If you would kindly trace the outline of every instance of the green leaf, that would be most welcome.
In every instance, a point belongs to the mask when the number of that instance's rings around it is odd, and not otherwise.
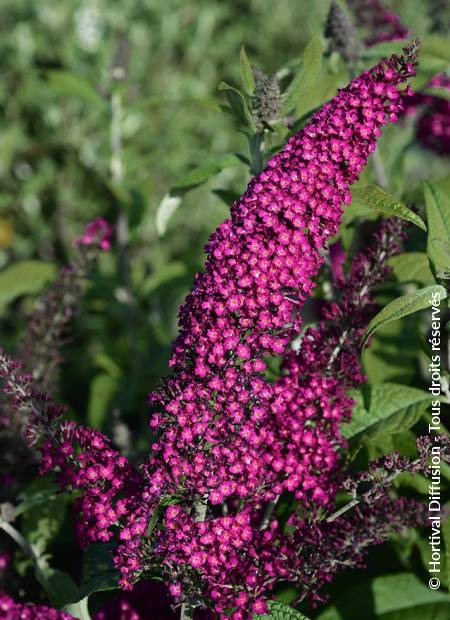
[[[450,92],[447,88],[434,86],[430,86],[424,90],[425,94],[440,98],[445,100],[450,101]]]
[[[320,107],[325,102],[331,99],[336,93],[337,89],[344,86],[348,81],[347,73],[343,70],[337,74],[324,74],[319,77],[307,92],[303,92],[301,99],[296,106],[295,112],[296,118],[300,118]]]
[[[371,60],[375,59],[379,59],[391,56],[393,54],[401,54],[404,47],[408,44],[408,40],[396,40],[394,41],[383,42],[376,44],[371,45],[368,47],[364,47],[361,54],[362,58]]]
[[[158,207],[156,212],[155,221],[156,229],[159,236],[162,236],[166,233],[169,222],[181,203],[182,199],[178,196],[173,196],[167,193],[163,198]]]
[[[80,620],[91,620],[88,607],[88,597],[85,598],[76,603],[71,603],[67,605],[63,609],[63,611],[70,614],[75,618],[77,618]]]
[[[378,577],[349,589],[343,596],[339,598],[336,604],[329,607],[317,616],[317,620],[378,620],[447,620],[450,613],[450,606],[447,593],[432,590],[414,575],[410,573],[400,573]]]
[[[142,286],[141,294],[143,297],[147,297],[164,285],[167,284],[177,278],[185,276],[187,272],[187,268],[186,264],[180,261],[173,261],[164,264],[145,280]]]
[[[322,38],[319,34],[315,34],[311,39],[305,49],[302,58],[302,63],[299,70],[293,79],[286,92],[282,109],[282,114],[284,115],[289,113],[300,104],[302,96],[309,91],[309,90],[319,78],[321,73],[323,52]]]
[[[26,539],[38,549],[41,555],[47,549],[62,527],[67,510],[67,499],[65,495],[59,494],[52,497],[48,497],[47,501],[34,505],[33,510],[28,510],[22,514],[21,530]]]
[[[447,70],[450,62],[450,55],[448,41],[446,38],[438,35],[429,35],[422,38],[422,43],[420,53],[420,61],[418,69],[417,76],[412,80],[411,85],[414,91],[420,90],[427,86],[431,78],[438,73]]]
[[[72,603],[76,603],[95,592],[103,591],[107,591],[119,588],[118,582],[120,577],[120,571],[114,567],[112,559],[112,546],[107,543],[93,543],[85,550],[83,569],[83,582],[78,591],[70,601]]]
[[[427,36],[422,39],[421,54],[421,58],[423,54],[424,55],[433,56],[442,60],[450,64],[450,49],[448,43],[448,39],[445,37],[433,34]]]
[[[308,618],[296,610],[283,603],[279,601],[272,600],[267,602],[270,613],[256,616],[259,620],[310,620]]]
[[[58,490],[56,486],[54,488],[35,492],[28,494],[28,490],[24,495],[24,498],[15,508],[14,512],[16,517],[35,507],[54,499],[57,495]]]
[[[444,543],[445,551],[446,577],[447,585],[450,589],[450,517],[447,517],[444,522],[442,526],[442,531]],[[446,507],[448,508],[448,504]]]
[[[413,223],[426,232],[427,228],[422,218],[412,211],[400,201],[376,185],[366,185],[352,188],[352,193],[353,203],[374,209],[388,216],[395,216]]]
[[[250,95],[254,92],[255,86],[255,81],[251,64],[249,60],[244,46],[242,46],[240,52],[240,69],[243,82],[247,93]]]
[[[37,294],[50,282],[55,278],[56,272],[56,268],[52,263],[36,260],[28,260],[15,263],[0,272],[0,308],[5,306],[20,296],[25,295]]]
[[[236,119],[246,127],[250,128],[254,132],[256,128],[250,111],[245,97],[239,90],[230,85],[225,82],[220,82],[218,89],[224,91],[231,109]]]
[[[368,338],[374,334],[381,326],[409,315],[431,306],[433,299],[445,299],[447,295],[445,288],[439,285],[432,285],[400,297],[396,299],[383,308],[370,322],[366,330],[362,341],[364,346]]]
[[[388,262],[393,271],[393,274],[398,283],[406,283],[413,282],[423,285],[433,284],[435,282],[434,277],[431,271],[427,254],[423,252],[406,252],[399,255],[391,257]]]
[[[58,569],[47,567],[49,568],[36,567],[36,577],[37,579],[44,589],[48,596],[52,605],[57,608],[62,608],[77,597],[78,589],[71,577],[66,573]]]
[[[172,194],[179,194],[190,190],[204,183],[221,172],[222,170],[236,166],[242,163],[241,159],[236,155],[231,153],[209,161],[191,171],[176,182],[172,189]]]
[[[352,392],[351,396],[356,402],[350,421],[341,426],[342,435],[348,440],[356,442],[369,438],[373,438],[381,435],[385,436],[404,431],[414,425],[425,411],[433,398],[428,392],[415,388],[393,383],[381,383],[383,384],[367,385],[365,394],[361,391]]]
[[[102,373],[95,376],[90,383],[90,389],[87,416],[88,424],[96,429],[101,429],[105,420],[113,397],[116,391],[118,382],[116,377],[106,373]]]
[[[437,274],[441,276],[450,275],[450,198],[445,194],[434,184],[425,182],[424,185],[424,192],[426,205],[428,228],[427,251],[429,258],[433,265]]]
[[[48,71],[48,83],[51,89],[59,94],[67,96],[72,96],[82,100],[86,103],[92,105],[99,107],[104,106],[105,102],[99,93],[84,79],[72,73],[59,70]]]

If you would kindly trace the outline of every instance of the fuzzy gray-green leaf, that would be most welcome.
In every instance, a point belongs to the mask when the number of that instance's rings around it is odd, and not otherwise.
[[[395,216],[410,222],[414,224],[426,232],[427,228],[421,217],[412,211],[399,200],[381,188],[375,185],[367,185],[352,188],[352,193],[353,203],[373,209],[387,216]]]
[[[356,403],[350,421],[342,425],[341,430],[343,436],[353,443],[381,435],[385,436],[404,431],[415,424],[428,407],[433,397],[428,392],[415,388],[393,383],[382,383],[368,386],[368,391],[364,394],[360,391],[355,391],[352,395]]]
[[[288,88],[285,94],[285,98],[282,110],[282,114],[287,114],[299,105],[301,98],[311,87],[318,79],[321,73],[323,52],[322,38],[319,34],[315,34],[311,39],[304,51],[300,68]]]
[[[373,335],[379,328],[386,324],[412,314],[426,308],[431,307],[433,299],[438,300],[442,300],[446,298],[447,294],[445,288],[440,285],[432,285],[399,297],[384,307],[370,322],[366,330],[362,340],[363,346],[371,335]]]

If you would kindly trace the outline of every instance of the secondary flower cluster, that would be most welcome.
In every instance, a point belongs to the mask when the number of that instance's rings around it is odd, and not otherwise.
[[[264,520],[264,509],[286,490],[306,504],[327,506],[333,501],[335,488],[332,481],[341,445],[337,424],[350,413],[351,403],[334,377],[286,366],[287,377],[271,383],[265,377],[265,357],[283,354],[302,324],[298,310],[314,288],[313,279],[323,261],[322,249],[338,228],[343,204],[350,202],[349,186],[359,175],[384,124],[395,121],[403,106],[396,86],[415,73],[411,61],[395,56],[357,78],[321,109],[250,184],[245,194],[232,206],[231,219],[223,223],[209,240],[205,273],[196,277],[195,286],[180,313],[180,332],[170,360],[174,373],[149,399],[155,410],[150,424],[160,435],[145,466],[150,505],[162,495],[178,497],[179,504],[166,510],[164,529],[154,531],[155,551],[160,553],[168,576],[173,580],[172,595],[181,597],[186,590],[211,597],[218,612],[237,606],[236,620],[252,609],[255,614],[265,612],[261,594],[287,571],[282,559],[288,555],[290,541],[283,542],[275,519]],[[225,502],[229,514],[219,518],[214,507]],[[126,581],[132,573],[122,561],[121,565]],[[189,511],[184,502],[194,500],[196,511]]]
[[[114,229],[105,219],[98,217],[85,226],[85,230],[81,236],[74,241],[75,246],[96,246],[105,252],[111,248],[111,242],[114,230]]]
[[[2,620],[75,620],[72,615],[49,607],[40,605],[26,604],[15,602],[12,598],[5,594],[0,592],[0,612]]]
[[[113,535],[113,527],[117,521],[129,517],[130,513],[139,510],[140,490],[141,478],[130,465],[125,457],[111,447],[111,441],[101,433],[93,429],[80,426],[73,422],[63,422],[47,433],[47,438],[42,444],[41,473],[56,472],[56,478],[62,489],[81,489],[83,492],[75,503],[75,508],[80,516],[76,523],[78,539],[83,546],[95,541],[109,541]],[[135,523],[133,532],[142,536],[146,530],[147,523],[143,522],[139,525]]]
[[[405,110],[409,115],[417,114],[417,138],[427,147],[441,154],[450,154],[450,101],[445,97],[418,92],[413,94],[408,94],[405,99]],[[393,41],[409,37],[409,29],[402,22],[400,17],[385,6],[382,0],[350,0],[349,4],[354,14],[357,25],[367,32],[365,43],[369,46],[385,41]],[[429,88],[435,88],[450,90],[450,78],[442,73],[435,76],[428,85]],[[445,17],[440,16],[445,22]],[[433,19],[437,16],[432,14]]]
[[[417,136],[422,143],[431,149],[442,154],[450,154],[450,101],[443,97],[422,93],[417,93],[407,98],[405,102],[407,114],[416,114],[418,109],[417,132]],[[427,86],[431,89],[435,88],[450,91],[450,77],[442,73],[435,76]]]
[[[348,0],[348,3],[357,22],[358,26],[366,30],[366,35],[365,44],[370,45],[387,41],[391,41],[404,39],[410,36],[410,31],[402,22],[399,16],[391,10],[380,0]]]
[[[62,360],[61,349],[68,339],[69,323],[78,310],[84,290],[85,281],[95,265],[100,252],[110,249],[112,228],[103,218],[97,218],[86,226],[84,234],[76,242],[77,248],[69,263],[62,268],[56,279],[46,292],[38,300],[34,310],[28,319],[24,336],[19,346],[18,357],[21,361],[20,368],[21,382],[26,384],[23,392],[11,393],[12,383],[8,388],[8,381],[5,388],[15,400],[14,409],[0,399],[0,473],[5,488],[9,487],[34,464],[36,456],[23,441],[22,432],[27,425],[29,414],[33,415],[33,409],[24,400],[23,396],[30,391],[32,385],[33,399],[41,401],[39,409],[49,422],[50,418],[58,417],[63,411],[52,401],[42,402],[42,393],[56,394],[58,385],[59,369]],[[43,414],[44,407],[48,411]],[[36,430],[36,425],[30,425]]]

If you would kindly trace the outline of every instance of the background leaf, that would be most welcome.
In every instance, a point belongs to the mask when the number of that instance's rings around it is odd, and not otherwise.
[[[85,103],[101,107],[105,105],[105,102],[99,93],[90,85],[88,81],[77,75],[66,71],[54,70],[47,73],[49,87],[56,92],[65,96],[75,97],[84,101]]]
[[[238,156],[234,154],[228,154],[209,161],[193,170],[177,181],[172,190],[172,193],[190,190],[204,183],[225,169],[231,167],[241,164],[242,162]]]
[[[55,278],[56,272],[55,264],[37,260],[28,260],[26,261],[18,262],[0,272],[0,308],[15,300],[19,296],[39,293],[45,286]]]
[[[437,273],[442,274],[450,274],[450,198],[445,194],[434,184],[425,182],[424,185],[424,190],[426,205],[428,228],[427,253]]]
[[[100,430],[104,423],[112,400],[118,385],[117,377],[106,373],[102,373],[95,376],[91,382],[88,406],[87,418],[89,425]]]
[[[398,283],[403,283],[414,282],[424,286],[426,285],[433,284],[435,280],[430,268],[429,260],[427,254],[423,252],[406,252],[399,255],[393,256],[388,260],[388,264],[392,267],[394,276]]]
[[[444,620],[450,616],[450,604],[447,593],[432,590],[411,573],[400,573],[398,574],[382,576],[353,587],[339,599],[336,604],[331,606],[317,616],[317,620],[389,620],[440,620]]]
[[[432,305],[432,295],[438,296],[441,300],[446,298],[447,294],[445,288],[439,285],[432,285],[408,294],[404,295],[396,299],[383,308],[370,322],[363,337],[363,344],[382,326],[392,321],[394,321],[429,307]]]
[[[426,232],[427,228],[422,218],[412,211],[400,201],[381,188],[375,185],[368,185],[366,186],[355,186],[351,191],[353,200],[352,203],[374,209],[388,216],[395,216],[413,223]]]
[[[95,592],[106,591],[119,588],[118,582],[120,577],[120,571],[114,567],[111,554],[113,549],[111,545],[107,543],[91,543],[85,552],[83,568],[83,579],[80,588],[69,602],[76,603]]]
[[[49,597],[51,604],[55,607],[61,609],[77,597],[78,588],[70,576],[66,573],[58,569],[52,568],[42,568],[36,567],[36,577]]]
[[[80,620],[91,620],[91,617],[89,613],[88,604],[88,599],[87,597],[76,603],[71,603],[67,605],[62,610],[70,614],[75,618],[77,618]]]
[[[166,194],[161,201],[157,209],[156,213],[155,222],[157,231],[159,236],[163,236],[167,229],[168,224],[171,218],[181,203],[182,199],[178,196],[173,196],[169,194]]]
[[[351,396],[356,402],[350,421],[342,425],[341,430],[344,437],[353,442],[359,441],[380,435],[387,435],[398,432],[403,432],[415,424],[431,402],[433,398],[428,392],[415,388],[393,383],[385,383],[376,385],[366,385],[367,390],[365,394],[360,391],[352,392]]]
[[[244,46],[242,46],[240,52],[240,64],[241,76],[247,93],[250,95],[252,94],[255,88],[255,81],[251,64],[249,60]]]
[[[267,602],[270,613],[257,616],[260,620],[309,620],[308,618],[296,610],[281,602],[276,600],[272,600]]]
[[[321,73],[323,50],[322,39],[319,34],[315,34],[311,39],[304,51],[302,58],[302,63],[299,70],[293,79],[285,94],[285,98],[282,110],[282,114],[287,114],[298,106],[304,93],[308,91],[318,79]]]

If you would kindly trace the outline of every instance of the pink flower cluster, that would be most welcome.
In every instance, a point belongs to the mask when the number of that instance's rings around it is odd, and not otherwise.
[[[442,97],[421,93],[415,93],[413,96],[406,97],[405,104],[407,114],[414,115],[418,112],[417,128],[417,136],[422,143],[429,148],[435,151],[446,155],[450,154],[450,101]],[[450,78],[442,73],[435,76],[430,82],[428,86],[443,89],[450,91]]]
[[[408,92],[404,104],[406,114],[413,115],[418,112],[417,127],[417,137],[424,145],[438,153],[450,155],[450,102],[446,98],[419,92],[413,94]],[[400,17],[385,6],[382,0],[350,0],[349,4],[355,16],[357,25],[367,31],[368,35],[365,42],[368,46],[385,41],[393,41],[406,38],[410,34],[409,30],[402,22]],[[435,76],[430,82],[428,86],[450,90],[450,77],[442,73]]]
[[[171,609],[172,599],[167,588],[163,583],[154,581],[141,581],[130,590],[119,592],[94,615],[94,620],[179,620],[180,616],[179,610]],[[194,614],[194,620],[213,620],[214,618],[212,611],[197,609]]]
[[[111,241],[114,230],[112,226],[104,219],[100,217],[98,217],[86,225],[84,233],[73,242],[77,246],[96,246],[104,251],[108,251],[111,247]]]
[[[396,121],[403,105],[397,86],[415,73],[411,62],[395,56],[357,78],[314,116],[304,130],[290,139],[285,148],[269,162],[267,168],[251,182],[245,194],[232,206],[231,219],[224,222],[210,238],[205,273],[197,276],[195,286],[180,313],[180,334],[174,345],[171,365],[175,373],[149,399],[155,410],[150,424],[160,435],[145,466],[149,502],[156,503],[160,496],[176,496],[181,504],[166,510],[164,529],[155,532],[155,551],[160,553],[168,575],[180,585],[172,587],[172,594],[182,596],[183,589],[194,590],[200,574],[202,592],[211,598],[218,613],[235,606],[234,620],[246,617],[248,610],[262,614],[265,603],[258,596],[283,574],[283,559],[289,546],[275,545],[277,520],[263,518],[265,508],[287,490],[305,504],[328,506],[335,496],[333,478],[342,444],[337,424],[350,414],[351,401],[339,387],[338,380],[292,362],[281,379],[272,383],[265,378],[266,356],[282,355],[302,325],[298,310],[314,288],[313,279],[323,261],[322,250],[338,229],[343,204],[350,202],[349,185],[357,179],[385,123]],[[204,506],[202,518],[188,511],[182,503],[193,500],[197,506]],[[215,507],[224,502],[228,515],[218,516]],[[130,572],[121,564],[126,581]]]
[[[396,85],[414,73],[412,65],[395,57],[357,78],[319,111],[301,133],[291,138],[283,150],[270,161],[265,171],[253,179],[243,197],[232,206],[231,219],[222,224],[209,240],[205,273],[197,276],[194,289],[180,312],[180,332],[170,363],[176,374],[167,380],[162,388],[151,395],[150,402],[159,409],[152,417],[151,427],[163,434],[154,447],[147,465],[150,494],[195,492],[200,497],[206,494],[213,505],[231,497],[269,500],[284,490],[299,491],[310,467],[294,472],[298,463],[277,456],[277,439],[270,427],[277,401],[277,387],[264,380],[265,356],[282,354],[301,326],[298,310],[314,288],[313,279],[323,261],[321,250],[338,229],[343,205],[351,200],[349,185],[356,180],[375,144],[383,125],[397,120],[402,104]],[[327,386],[311,385],[310,400],[316,400]],[[304,443],[318,447],[311,431],[305,431]]]
[[[348,4],[352,11],[358,25],[367,31],[366,44],[371,45],[378,43],[404,39],[410,36],[410,31],[402,22],[399,16],[394,12],[386,7],[382,0],[348,0]]]
[[[27,604],[15,602],[12,598],[5,594],[0,592],[0,616],[2,620],[75,620],[72,615],[46,606],[41,605]]]
[[[141,477],[130,465],[125,457],[111,447],[110,439],[94,429],[80,426],[73,422],[63,422],[49,433],[41,448],[42,456],[40,467],[41,473],[56,472],[57,481],[63,489],[82,489],[84,493],[75,501],[75,507],[80,516],[76,523],[78,538],[83,547],[93,541],[109,541],[113,535],[113,527],[119,520],[128,518],[131,513],[139,509],[136,504],[140,499]],[[134,525],[133,531],[141,536],[145,533],[147,523],[143,521],[140,526]]]
[[[286,355],[288,347],[301,328],[300,309],[314,287],[313,280],[324,260],[324,247],[338,229],[344,204],[351,202],[349,187],[359,176],[385,124],[396,121],[403,105],[398,86],[414,74],[412,50],[403,57],[394,56],[365,72],[315,114],[309,124],[286,145],[250,183],[246,192],[232,207],[231,218],[218,227],[207,245],[206,272],[197,276],[193,290],[180,312],[180,329],[170,363],[174,373],[149,397],[153,410],[151,426],[158,436],[139,475],[100,433],[68,423],[52,428],[43,445],[42,471],[57,470],[60,485],[83,490],[77,505],[82,516],[78,530],[83,543],[110,539],[118,523],[120,544],[114,559],[122,574],[122,586],[129,589],[140,574],[162,564],[173,597],[191,606],[207,599],[223,619],[231,607],[233,620],[240,620],[267,610],[263,598],[278,580],[286,577],[295,559],[295,547],[272,513],[280,495],[289,491],[310,511],[333,505],[339,451],[343,444],[338,424],[350,414],[351,402],[344,389],[362,379],[358,364],[345,383],[326,371],[337,355],[317,358],[306,348],[298,355]],[[282,377],[272,382],[266,375],[267,357],[286,356]]]

